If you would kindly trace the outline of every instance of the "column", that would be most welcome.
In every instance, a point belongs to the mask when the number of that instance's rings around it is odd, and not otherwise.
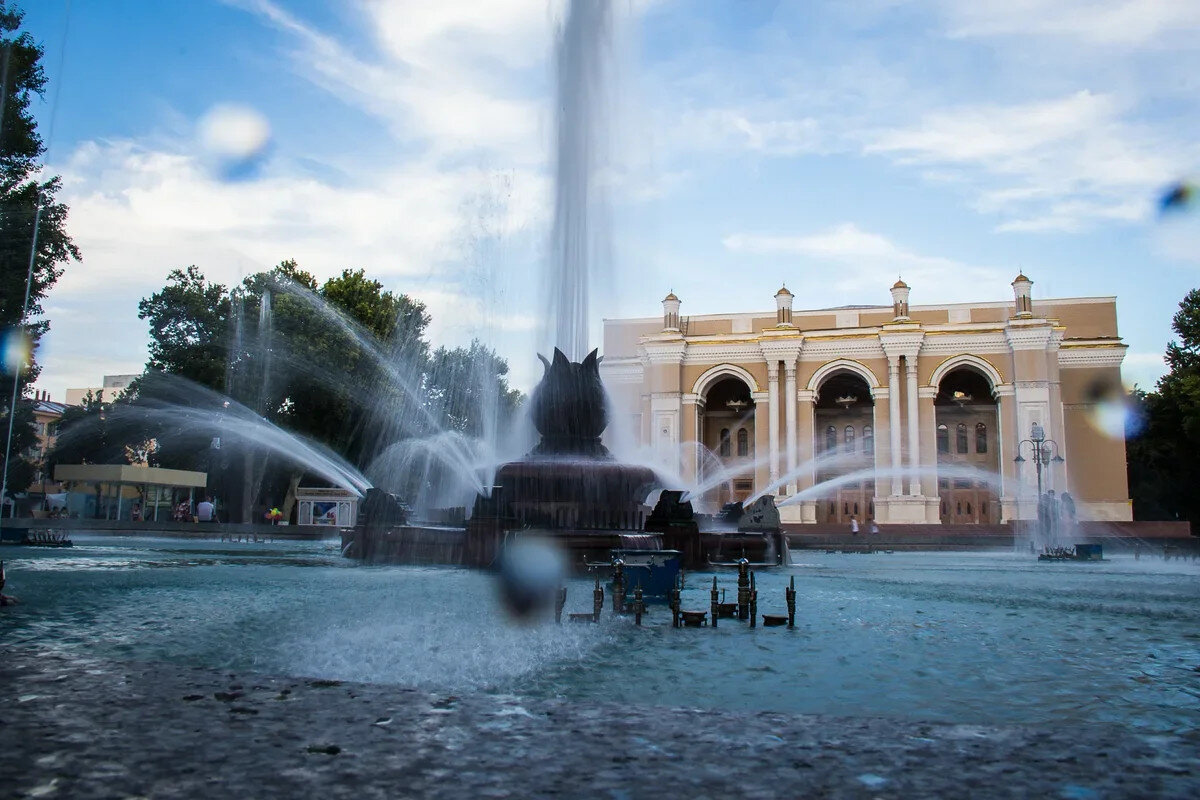
[[[769,480],[772,485],[779,479],[779,412],[778,361],[770,359],[767,363],[768,371],[768,389],[769,423],[768,427],[769,435]]]
[[[784,405],[786,413],[786,447],[787,473],[791,476],[787,485],[787,493],[790,497],[795,494],[797,489],[796,477],[795,473],[799,465],[798,459],[797,426],[797,394],[796,375],[797,365],[794,359],[789,358],[785,363],[785,394]]]
[[[920,463],[919,415],[918,401],[917,364],[915,356],[905,356],[906,371],[907,415],[907,422],[909,453],[909,496],[921,496]]]
[[[903,489],[901,469],[901,430],[899,360],[899,356],[888,356],[889,375],[888,392],[889,416],[889,444],[891,467],[891,496],[899,496],[903,494]]]

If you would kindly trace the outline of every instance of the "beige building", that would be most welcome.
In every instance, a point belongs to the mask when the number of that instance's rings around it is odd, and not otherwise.
[[[702,489],[707,507],[772,492],[787,523],[845,523],[852,517],[884,523],[989,524],[1036,517],[1038,488],[1071,493],[1080,519],[1131,520],[1120,409],[1123,396],[1120,367],[1126,348],[1117,334],[1115,297],[1032,300],[1032,281],[1019,274],[1011,301],[909,306],[910,288],[900,280],[891,288],[892,305],[793,311],[793,296],[785,287],[775,295],[776,312],[681,316],[681,300],[671,293],[664,299],[662,319],[605,320],[603,374],[617,413],[625,416],[639,443],[668,471],[678,470],[683,484]]]
[[[102,381],[102,385],[98,387],[68,388],[65,393],[65,401],[67,405],[81,406],[89,392],[95,397],[105,402],[112,402],[131,385],[133,381],[140,377],[140,374],[129,374],[125,375],[104,375]]]

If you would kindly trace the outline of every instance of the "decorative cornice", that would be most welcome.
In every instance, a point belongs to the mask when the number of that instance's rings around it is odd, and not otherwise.
[[[1020,350],[1045,350],[1050,348],[1055,336],[1055,330],[1047,320],[1012,320],[1005,330],[1005,338],[1010,348],[1015,351]]]
[[[935,399],[939,390],[934,387],[918,387],[918,399]]]
[[[742,364],[762,362],[762,350],[756,341],[727,342],[716,346],[694,347],[689,346],[683,357],[683,363],[687,365],[718,364],[727,362]]]
[[[953,331],[927,331],[926,336],[921,345],[920,356],[948,356],[966,353],[1008,353],[1010,349],[1002,329],[994,328],[989,330],[981,330],[957,332]]]
[[[640,349],[651,363],[672,363],[677,364],[682,363],[687,347],[686,343],[681,339],[676,341],[664,342],[656,342],[646,341],[641,344]]]
[[[911,358],[917,356],[921,349],[924,335],[919,325],[899,325],[882,333],[879,338],[882,349],[889,359],[904,356]]]
[[[760,349],[763,359],[770,363],[777,361],[794,364],[799,356],[803,346],[803,337],[797,336],[785,340],[763,341],[759,343]]]
[[[1061,368],[1117,367],[1122,365],[1128,346],[1123,344],[1115,344],[1110,341],[1102,344],[1082,343],[1064,343],[1058,351],[1058,363]]]
[[[601,376],[606,382],[619,383],[641,383],[644,379],[644,372],[643,365],[640,359],[632,358],[613,359],[605,358],[601,363],[599,368]]]
[[[806,338],[799,358],[803,361],[826,361],[837,358],[868,359],[882,359],[884,355],[877,336],[869,335],[861,337],[848,337]]]

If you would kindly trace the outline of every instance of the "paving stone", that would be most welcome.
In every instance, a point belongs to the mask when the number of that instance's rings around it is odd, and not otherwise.
[[[883,719],[607,705],[477,694],[445,695],[395,687],[222,672],[175,665],[87,660],[46,649],[17,648],[0,657],[0,797],[100,798],[119,797],[187,798],[208,797],[298,798],[491,797],[731,798],[1052,797],[1200,797],[1200,734],[1146,735],[1118,726],[1079,727],[947,725]]]

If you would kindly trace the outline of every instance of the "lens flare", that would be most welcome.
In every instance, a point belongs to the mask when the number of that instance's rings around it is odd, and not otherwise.
[[[11,375],[24,371],[32,361],[32,341],[25,330],[13,328],[4,332],[1,348],[3,357],[3,367],[6,374]]]

